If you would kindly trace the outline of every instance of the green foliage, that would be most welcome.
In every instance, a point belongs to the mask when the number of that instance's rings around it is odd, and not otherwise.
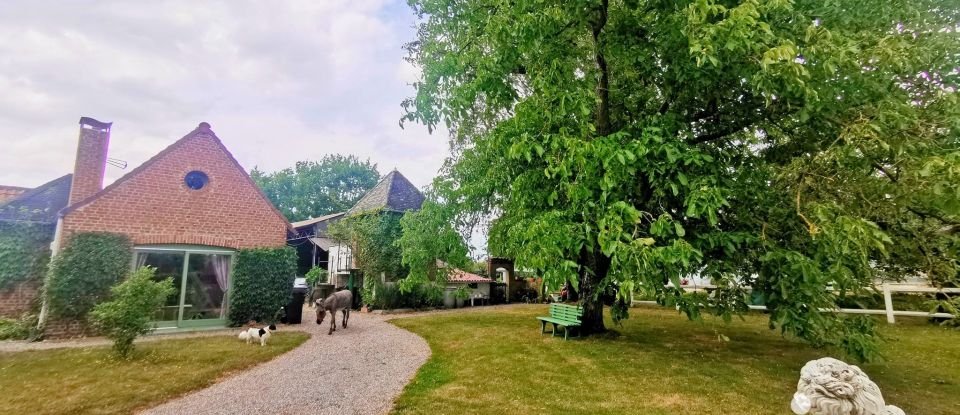
[[[305,275],[306,280],[309,287],[313,287],[320,283],[327,283],[328,279],[328,271],[325,269],[320,267],[314,266]]]
[[[443,304],[443,289],[441,285],[431,282],[424,282],[410,285],[407,289],[401,290],[398,284],[383,284],[378,281],[372,280],[369,287],[365,287],[364,301],[370,309],[380,309],[387,310],[403,308],[422,309],[438,307]]]
[[[39,279],[45,274],[50,254],[49,247],[54,231],[54,225],[32,223],[26,222],[0,222],[0,288],[7,287],[13,283],[33,279]]]
[[[275,323],[279,310],[290,301],[293,284],[296,274],[296,252],[291,247],[281,248],[261,248],[240,250],[236,255],[229,315],[230,324],[238,326],[251,321]]]
[[[381,274],[385,274],[389,279],[397,279],[406,277],[408,270],[401,262],[401,253],[396,244],[402,234],[401,221],[401,215],[396,213],[383,211],[369,211],[346,217],[328,227],[330,237],[351,247],[353,257],[362,273],[369,278],[380,278]]]
[[[442,216],[461,231],[494,217],[489,237],[491,254],[516,258],[518,267],[540,270],[550,288],[569,281],[583,297],[585,332],[603,331],[601,293],[614,286],[621,302],[638,286],[650,287],[662,303],[677,306],[692,320],[711,312],[726,320],[745,311],[749,287],[768,301],[771,326],[816,345],[835,346],[862,360],[875,355],[876,341],[871,325],[818,310],[832,307],[836,297],[824,289],[828,284],[854,296],[866,292],[876,279],[899,279],[909,275],[927,275],[935,285],[956,285],[960,231],[960,94],[958,7],[937,1],[867,0],[854,7],[842,2],[788,1],[712,1],[647,2],[602,0],[523,2],[500,0],[414,0],[410,2],[420,19],[416,39],[407,46],[410,60],[424,69],[414,97],[404,102],[407,120],[450,129],[452,153],[434,186]],[[720,289],[710,297],[664,286],[695,274],[710,277]],[[422,229],[408,238],[430,238],[431,229]],[[618,308],[614,318],[625,319],[628,309]]]
[[[80,319],[85,317],[90,310],[109,295],[110,288],[130,272],[132,257],[132,246],[129,240],[123,235],[108,233],[91,232],[74,234],[68,241],[66,245],[52,261],[45,286],[50,311],[55,316]]]
[[[37,319],[36,315],[30,314],[25,314],[16,320],[12,319],[0,318],[0,340],[27,340],[32,338],[37,324]]]
[[[267,174],[255,168],[251,172],[251,177],[280,211],[291,221],[298,221],[333,213],[346,211],[370,189],[377,184],[380,175],[375,164],[371,164],[369,160],[363,161],[352,155],[346,156],[335,154],[324,156],[319,162],[307,161],[299,161],[294,167]]]
[[[471,291],[464,285],[460,285],[454,290],[452,294],[454,299],[462,301],[469,299]]]
[[[128,357],[133,349],[133,342],[137,337],[150,332],[153,328],[151,323],[154,313],[164,305],[168,297],[175,293],[172,277],[156,282],[155,277],[156,269],[151,267],[142,267],[134,272],[129,278],[111,288],[112,295],[110,301],[97,304],[90,313],[91,320],[100,331],[114,342],[113,347],[115,353],[121,357]]]
[[[445,279],[445,275],[433,275],[437,273],[444,273],[455,268],[466,269],[473,265],[468,256],[469,252],[465,240],[457,230],[449,213],[435,200],[432,192],[428,192],[428,198],[419,211],[406,213],[401,220],[402,234],[396,242],[396,248],[402,255],[402,264],[411,270],[403,287],[414,282],[418,283],[432,279]],[[436,260],[444,261],[448,266],[437,268]]]

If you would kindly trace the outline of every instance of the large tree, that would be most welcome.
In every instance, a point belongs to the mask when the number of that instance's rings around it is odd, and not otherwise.
[[[377,184],[380,177],[377,167],[368,160],[363,161],[352,155],[333,154],[325,156],[319,161],[298,161],[294,167],[270,173],[264,172],[255,167],[250,174],[252,178],[281,212],[292,222],[347,210],[370,189]]]
[[[626,317],[625,298],[638,287],[654,290],[662,303],[677,306],[692,319],[707,311],[726,318],[746,310],[749,289],[765,297],[772,327],[819,345],[840,345],[855,357],[870,358],[876,349],[872,320],[833,313],[837,296],[865,294],[876,279],[925,274],[938,284],[957,283],[957,231],[960,220],[960,107],[957,95],[960,68],[957,3],[931,0],[792,1],[640,0],[410,0],[419,18],[417,39],[408,45],[409,59],[424,71],[415,96],[404,102],[407,120],[450,129],[452,153],[434,186],[444,203],[432,206],[460,226],[495,217],[489,236],[491,253],[514,257],[525,267],[539,269],[553,287],[568,281],[581,293],[585,332],[604,331],[600,292],[617,288],[620,301],[612,308],[615,321]],[[664,285],[694,274],[710,276],[719,289],[711,295],[688,293]]]

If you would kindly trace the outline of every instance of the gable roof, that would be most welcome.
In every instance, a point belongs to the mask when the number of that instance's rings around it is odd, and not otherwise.
[[[64,216],[77,209],[90,203],[116,188],[123,183],[139,174],[194,137],[201,134],[208,135],[233,164],[239,172],[256,191],[261,198],[283,222],[287,225],[288,231],[292,229],[286,218],[273,204],[252,179],[212,130],[209,123],[201,122],[195,129],[120,178],[96,193],[61,210],[59,216]]]
[[[388,174],[373,188],[364,195],[347,213],[352,214],[379,209],[396,212],[404,212],[410,210],[419,210],[425,199],[424,195],[407,179],[395,169]]]
[[[72,174],[68,174],[44,184],[34,189],[27,191],[12,199],[5,202],[0,202],[0,221],[23,221],[45,223],[55,223],[57,219],[57,213],[67,205],[72,182]]]

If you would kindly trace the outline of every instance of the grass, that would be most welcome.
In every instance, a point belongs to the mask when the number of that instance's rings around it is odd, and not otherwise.
[[[125,413],[155,405],[193,390],[210,385],[226,375],[271,359],[300,345],[310,336],[304,332],[275,333],[267,347],[245,345],[233,336],[223,336],[162,340],[137,344],[131,360],[119,360],[112,355],[109,347],[100,347],[0,353],[0,389],[3,393],[3,412],[14,414],[114,414]]]
[[[693,323],[667,309],[649,307],[631,308],[631,317],[613,334],[568,341],[539,334],[540,328],[534,317],[548,312],[545,305],[524,305],[501,309],[392,320],[394,324],[425,337],[433,354],[395,403],[394,414],[545,413],[582,414],[789,414],[789,403],[797,383],[800,367],[809,360],[832,355],[828,350],[818,350],[799,342],[788,340],[767,329],[764,315],[751,315],[727,325],[716,319]],[[883,326],[885,361],[861,366],[880,387],[887,402],[899,406],[911,415],[960,414],[960,331],[927,324],[924,320],[898,319],[897,326]],[[721,340],[721,334],[730,337],[730,342]]]

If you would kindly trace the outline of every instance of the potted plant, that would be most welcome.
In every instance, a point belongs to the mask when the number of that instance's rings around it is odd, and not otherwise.
[[[454,290],[453,295],[455,301],[453,306],[456,308],[462,306],[464,301],[470,297],[470,291],[465,285],[461,285],[456,289]]]

